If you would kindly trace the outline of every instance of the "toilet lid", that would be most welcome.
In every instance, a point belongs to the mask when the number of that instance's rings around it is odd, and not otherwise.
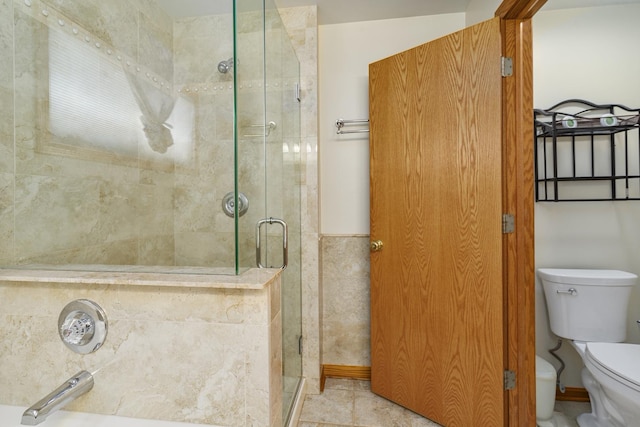
[[[616,343],[587,343],[587,354],[590,359],[602,367],[604,371],[609,372],[613,377],[617,376],[626,381],[635,388],[640,390],[640,364],[637,362],[640,361],[640,345],[636,344]]]

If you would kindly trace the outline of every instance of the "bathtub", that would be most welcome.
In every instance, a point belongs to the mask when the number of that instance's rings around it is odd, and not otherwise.
[[[51,414],[46,420],[39,425],[43,427],[141,427],[216,427],[211,425],[155,420],[103,415],[77,412],[71,412],[62,410]],[[26,408],[16,406],[0,405],[0,427],[23,427],[20,423],[22,415]]]

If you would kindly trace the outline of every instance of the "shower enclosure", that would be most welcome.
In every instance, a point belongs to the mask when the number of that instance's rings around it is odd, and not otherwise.
[[[0,223],[0,264],[11,268],[135,271],[238,275],[253,267],[284,267],[282,286],[285,420],[301,374],[300,139],[299,64],[273,0],[227,0],[186,3],[181,0],[0,0],[0,45],[4,60],[0,67]]]

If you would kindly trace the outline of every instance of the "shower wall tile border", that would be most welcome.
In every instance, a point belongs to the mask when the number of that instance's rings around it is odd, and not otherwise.
[[[180,268],[176,268],[157,273],[144,271],[150,267],[128,267],[131,269],[144,270],[142,271],[121,271],[127,267],[119,266],[113,270],[100,271],[104,266],[94,266],[92,271],[57,270],[0,269],[0,281],[15,282],[41,282],[75,284],[96,284],[142,286],[154,286],[225,289],[264,289],[280,276],[281,270],[277,269],[251,269],[240,275],[213,274],[205,272],[205,267],[200,274],[180,273]],[[82,266],[86,268],[92,268],[92,266]]]

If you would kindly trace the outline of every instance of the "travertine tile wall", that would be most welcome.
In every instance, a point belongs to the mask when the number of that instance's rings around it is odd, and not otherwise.
[[[0,239],[3,243],[0,247],[0,263],[10,263],[13,259],[13,220],[14,210],[13,206],[14,190],[14,114],[14,88],[13,73],[14,61],[8,59],[13,58],[14,37],[13,32],[13,0],[0,0],[0,9],[7,12],[0,12],[0,57],[5,58],[0,64]]]
[[[93,283],[0,282],[0,379],[0,403],[24,406],[32,405],[83,368],[94,374],[95,386],[90,392],[67,406],[70,410],[135,417],[229,426],[281,426],[282,410],[280,276],[261,289],[231,289],[161,286],[106,285]],[[108,320],[108,337],[100,350],[88,355],[79,355],[66,348],[58,336],[58,315],[66,304],[77,298],[86,298],[96,302],[105,310]]]
[[[149,1],[113,0],[105,3],[99,0],[59,2],[34,0],[28,1],[3,1],[0,17],[3,23],[0,35],[0,45],[9,61],[3,61],[2,80],[2,119],[1,146],[5,148],[0,166],[4,187],[1,213],[2,235],[9,244],[3,246],[0,261],[4,264],[25,264],[29,263],[174,264],[173,162],[158,158],[159,167],[155,169],[145,167],[129,155],[79,144],[79,140],[58,136],[50,131],[48,103],[52,75],[49,71],[49,42],[51,34],[67,34],[78,43],[82,38],[97,56],[128,62],[164,82],[173,81],[172,21]]]
[[[198,36],[211,21],[176,22],[175,28],[150,0],[131,1],[115,0],[107,2],[92,0],[80,3],[64,2],[78,5],[78,11],[68,8],[60,11],[75,19],[83,20],[83,25],[128,54],[152,64],[154,72],[162,73],[184,87],[188,85],[216,84],[215,94],[182,93],[197,105],[199,130],[196,141],[199,150],[191,170],[178,168],[176,173],[136,171],[94,163],[83,165],[76,159],[61,160],[49,155],[36,164],[33,152],[21,151],[17,163],[35,163],[28,173],[52,174],[51,180],[66,180],[65,184],[83,180],[78,172],[86,168],[97,176],[103,169],[131,184],[124,183],[125,192],[108,189],[99,181],[94,188],[101,188],[106,207],[115,204],[121,207],[105,212],[113,215],[110,225],[104,229],[111,233],[127,222],[123,213],[139,210],[149,212],[136,224],[142,227],[160,219],[160,227],[166,234],[151,237],[145,242],[113,242],[106,246],[62,247],[49,262],[88,262],[133,264],[139,259],[152,264],[155,253],[169,265],[173,261],[193,265],[208,262],[222,252],[228,255],[232,236],[224,233],[227,219],[219,210],[219,202],[229,184],[223,180],[219,189],[204,191],[205,184],[213,174],[216,167],[230,166],[232,153],[225,148],[224,141],[232,141],[231,129],[224,125],[234,114],[226,102],[231,97],[228,82],[218,72],[201,77],[188,74],[190,47],[203,46],[220,50],[209,56],[213,63],[228,56],[225,45]],[[317,110],[317,11],[315,7],[282,9],[281,16],[300,62],[302,95],[301,140],[302,251],[302,306],[304,345],[303,372],[311,392],[319,390],[321,353],[319,262],[317,142],[318,137]],[[23,93],[33,98],[17,100],[16,105],[34,103],[34,79],[26,83],[13,78],[13,63],[27,65],[33,58],[14,57],[14,30],[31,20],[24,17],[25,1],[0,0],[0,52],[3,58],[13,58],[0,64],[0,188],[0,237],[5,243],[0,246],[0,264],[44,261],[35,254],[16,255],[14,242],[14,186],[37,200],[44,194],[38,181],[30,184],[25,173],[20,178],[26,183],[16,185],[14,174],[14,145],[34,146],[38,131],[34,119],[20,109],[13,111],[15,84],[27,87]],[[61,218],[76,218],[71,207],[56,211],[47,207],[46,211],[55,213],[54,224]],[[37,233],[32,231],[29,236],[18,236],[18,240],[47,238],[49,232]],[[92,233],[100,232],[89,221],[83,228]],[[99,16],[112,17],[120,23],[111,28],[108,19]],[[140,47],[133,42],[139,39],[131,35],[140,32]],[[180,46],[180,51],[174,55],[170,45]],[[223,144],[211,144],[212,137],[220,140]],[[162,248],[177,248],[177,255]],[[170,62],[176,65],[170,69],[162,68]],[[51,196],[45,199],[51,203],[58,198]],[[45,188],[48,192],[63,185]],[[61,228],[57,236],[67,236]],[[179,220],[190,215],[192,221]],[[184,224],[174,230],[174,223]],[[215,233],[216,244],[210,244]],[[47,4],[33,1],[34,5]],[[229,25],[219,21],[216,25]],[[139,249],[147,252],[141,256]]]
[[[233,28],[231,14],[184,19],[174,22],[151,1],[97,0],[69,2],[4,0],[0,18],[5,23],[0,33],[0,46],[13,61],[3,62],[1,89],[3,111],[0,133],[3,154],[0,166],[0,185],[3,189],[0,214],[0,233],[12,244],[1,247],[0,260],[1,264],[25,264],[32,263],[189,265],[221,267],[234,265],[234,221],[221,211],[222,196],[233,189],[233,73],[222,74],[217,71],[217,62],[233,57]],[[49,131],[48,118],[49,86],[48,34],[65,30],[113,61],[117,57],[124,69],[133,70],[169,94],[190,103],[196,115],[191,143],[184,158],[147,153],[147,158],[84,148],[76,141],[71,141]],[[247,47],[263,46],[257,40],[262,30],[259,20],[249,17],[242,20],[255,26],[244,25],[241,37]],[[255,172],[255,165],[262,161],[258,149],[241,152],[239,167],[242,176]],[[253,221],[250,232],[241,237],[247,265],[252,265]],[[260,180],[245,180],[254,205],[260,198]],[[256,91],[243,100],[245,106],[257,104],[250,99],[261,98],[257,84]],[[263,68],[257,63],[243,67],[250,74]]]
[[[233,56],[233,27],[231,14],[180,19],[174,22],[150,1],[131,2],[120,0],[58,3],[48,0],[14,1],[0,11],[1,19],[8,23],[2,27],[0,44],[15,61],[15,79],[12,66],[3,71],[2,94],[4,107],[13,105],[14,86],[18,88],[15,111],[7,107],[0,130],[6,155],[0,167],[0,186],[3,190],[0,233],[12,244],[3,246],[0,256],[1,264],[133,264],[229,267],[235,264],[234,220],[223,213],[221,207],[223,196],[234,189],[233,102],[234,92],[233,73],[222,74],[217,71],[217,63]],[[151,160],[125,158],[121,155],[77,149],[62,137],[48,131],[48,91],[41,88],[48,86],[48,33],[80,27],[79,39],[85,38],[105,56],[122,58],[123,67],[156,77],[167,91],[191,104],[195,113],[195,125],[187,159],[180,161],[154,154]],[[238,113],[240,144],[238,170],[241,189],[250,199],[251,213],[240,220],[240,266],[254,266],[254,229],[256,221],[265,216],[263,175],[256,172],[256,165],[264,164],[264,152],[255,138],[245,138],[243,134],[259,132],[250,126],[263,121],[265,108],[278,125],[270,139],[280,141],[293,128],[279,102],[264,104],[263,99],[263,59],[278,66],[283,56],[263,52],[262,16],[256,12],[244,12],[238,19]],[[267,17],[267,43],[271,46],[280,43],[280,19],[275,15]],[[282,205],[277,192],[270,192],[270,206]],[[270,148],[279,151],[281,159],[281,147],[275,143]],[[270,93],[280,86],[271,84]],[[12,48],[15,38],[16,56]]]
[[[370,287],[369,236],[322,236],[321,241],[322,281],[322,300],[323,304],[322,323],[323,334],[322,349],[322,364],[335,365],[370,366]]]
[[[234,220],[224,214],[221,208],[223,196],[234,189],[233,92],[233,73],[222,74],[217,71],[218,62],[233,57],[233,28],[231,14],[178,19],[174,23],[174,45],[175,59],[174,63],[175,87],[196,105],[196,132],[194,136],[194,165],[176,170],[175,205],[175,249],[177,265],[184,265],[229,267],[234,265],[235,239]]]
[[[233,220],[222,213],[221,204],[223,196],[234,189],[234,115],[237,122],[238,141],[236,162],[239,190],[248,198],[250,209],[240,218],[238,227],[239,261],[240,269],[255,265],[255,226],[258,220],[269,216],[288,219],[292,216],[281,213],[291,206],[281,194],[284,176],[282,137],[291,130],[282,103],[282,95],[288,83],[286,77],[281,77],[283,58],[280,35],[283,26],[278,15],[268,11],[263,25],[262,11],[237,13],[236,26],[237,35],[235,49],[231,38],[234,28],[231,14],[179,19],[175,24],[176,83],[183,94],[187,94],[198,107],[196,151],[198,155],[197,179],[193,179],[194,170],[179,171],[178,198],[187,201],[185,210],[177,206],[176,252],[178,264],[193,265],[233,265],[235,230]],[[217,72],[218,61],[233,59],[234,68],[225,74]],[[263,143],[265,128],[260,126],[265,121],[276,123],[276,128],[269,129],[266,147]],[[266,171],[268,188],[265,196],[265,165],[276,172]],[[234,93],[238,96],[234,112]],[[291,230],[295,229],[295,223],[291,223]],[[299,180],[285,182],[294,184]],[[234,72],[237,79],[234,85]]]

